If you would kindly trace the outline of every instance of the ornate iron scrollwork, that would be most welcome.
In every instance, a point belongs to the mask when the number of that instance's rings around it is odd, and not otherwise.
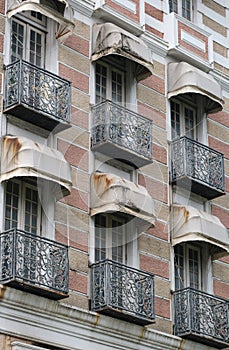
[[[63,79],[56,75],[22,60],[19,60],[7,66],[5,74],[5,86],[4,109],[8,109],[14,105],[23,104],[38,111],[45,113],[58,119],[63,121],[70,122],[71,94],[71,85],[67,80]]]
[[[91,266],[92,270],[92,309],[95,311],[101,311],[104,307],[126,312],[136,318],[140,318],[153,321],[154,317],[154,296],[153,275],[144,272],[110,260],[105,260],[100,262],[96,263]]]
[[[184,176],[190,177],[191,179],[199,181],[212,187],[219,190],[224,191],[224,168],[223,157],[222,153],[216,151],[198,142],[193,140],[186,137],[181,138],[173,141],[171,145],[172,173],[172,181],[175,181],[180,178]]]
[[[189,334],[200,336],[206,336],[225,343],[229,343],[229,301],[225,300],[192,288],[187,288],[182,290],[174,292],[175,329],[175,335],[182,336]]]
[[[93,114],[92,146],[95,146],[106,141],[109,141],[113,143],[135,152],[150,159],[152,158],[152,152],[151,121],[125,108],[110,101],[105,101],[92,108]]]
[[[68,262],[68,247],[55,241],[52,241],[43,237],[19,230],[15,228],[4,232],[0,234],[0,249],[1,253],[0,262],[0,283],[6,283],[13,280],[25,283],[32,286],[43,287],[63,293],[68,293],[68,271],[69,267]]]

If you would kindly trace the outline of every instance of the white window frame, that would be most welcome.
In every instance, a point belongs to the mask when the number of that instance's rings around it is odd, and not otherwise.
[[[194,3],[193,5],[193,0],[189,0],[188,1],[190,1],[190,18],[186,17],[188,16],[183,16],[183,0],[177,0],[172,0],[172,2],[176,2],[177,10],[177,11],[170,10],[170,3],[169,6],[169,12],[174,12],[181,16],[182,17],[190,21],[193,21],[193,9]],[[187,1],[188,0],[184,0],[185,1]],[[167,1],[170,2],[169,0]]]
[[[97,93],[96,89],[97,85],[95,80],[95,91],[96,99],[95,97],[96,103],[99,103],[106,100],[114,101],[112,102],[116,103],[120,103],[125,106],[125,89],[126,91],[125,82],[125,72],[122,70],[115,67],[111,64],[106,63],[101,61],[97,61],[99,62],[96,62],[95,71],[95,76],[97,76],[97,67],[100,66],[105,68],[106,70],[106,85],[105,90],[106,88],[106,95],[104,99],[101,95],[97,98]],[[112,99],[112,74],[113,72],[119,74],[121,77],[122,82],[121,83],[122,86],[121,101],[117,101]]]
[[[171,126],[171,139],[175,139],[179,138],[183,136],[186,136],[194,140],[197,140],[197,108],[191,104],[181,101],[177,99],[172,99],[170,103]],[[176,134],[176,130],[174,131],[173,132],[172,121],[172,105],[173,103],[177,105],[179,105],[180,109],[179,113],[180,113],[179,117],[180,133],[179,135]],[[193,125],[194,125],[193,130],[193,134],[191,137],[190,134],[186,132],[185,127],[185,108],[193,112]]]
[[[22,16],[23,15],[18,15],[14,17],[12,17],[11,22],[11,36],[12,34],[12,26],[13,22],[15,22],[20,25],[23,26],[24,30],[23,50],[23,54],[22,57],[18,57],[18,59],[21,58],[28,62],[30,62],[30,56],[31,51],[30,49],[31,45],[30,36],[31,31],[33,31],[38,34],[41,35],[41,62],[40,66],[41,68],[45,68],[45,55],[46,57],[45,48],[47,30],[45,18],[41,23],[44,25],[40,25],[37,22],[36,18],[34,18],[29,14],[25,14]],[[10,45],[10,57],[12,57],[12,45]],[[32,63],[36,65],[36,62],[31,62]],[[42,14],[43,18],[45,17]]]
[[[6,23],[6,33],[9,35],[5,35],[5,47],[8,48],[4,57],[4,64],[9,65],[11,62],[11,42],[12,24],[12,20],[16,20],[21,21],[26,24],[27,23],[41,31],[45,33],[45,43],[44,62],[44,66],[43,68],[48,70],[53,73],[58,74],[58,62],[57,58],[58,52],[57,53],[58,46],[56,37],[56,33],[58,28],[58,23],[50,18],[44,16],[42,17],[46,19],[42,23],[34,17],[30,15],[30,11],[25,11],[16,15],[9,19]]]
[[[176,247],[182,247],[183,251],[183,278],[182,282],[183,288],[188,287],[190,287],[190,277],[189,262],[190,264],[189,258],[189,254],[190,250],[197,252],[198,256],[198,281],[199,281],[197,289],[202,290],[204,286],[202,275],[203,275],[203,271],[204,259],[200,258],[202,257],[202,248],[198,246],[189,244],[183,244],[179,246]],[[174,250],[174,264],[176,265],[178,262],[176,258],[176,253]],[[175,273],[177,268],[175,265],[174,268]],[[178,276],[179,276],[181,271],[179,271]],[[175,290],[177,288],[176,284],[175,286]],[[180,270],[180,266],[178,265],[179,269]],[[179,277],[182,279],[182,276]]]
[[[18,184],[19,188],[18,202],[17,215],[17,229],[22,229],[20,230],[26,231],[25,228],[25,205],[26,199],[25,195],[26,193],[26,189],[29,188],[36,191],[38,196],[37,206],[37,225],[36,234],[39,235],[41,234],[41,222],[42,217],[41,204],[39,198],[39,194],[38,190],[36,186],[30,183],[21,180],[15,179],[10,179],[12,180],[8,180],[5,184],[5,188],[4,209],[4,228],[5,230],[5,225],[6,205],[6,190],[7,184],[9,181],[13,183]]]
[[[99,216],[104,218],[106,223],[105,234],[105,247],[101,247],[104,248],[106,257],[104,258],[116,261],[120,263],[126,264],[126,219],[122,217],[116,216],[118,215],[108,214],[98,214],[97,218],[94,219],[96,220]],[[115,237],[116,233],[114,228],[112,226],[112,221],[114,220],[120,223],[120,227],[122,231],[122,242],[117,242],[120,244],[117,246],[121,247],[122,251],[122,261],[114,259],[113,256],[113,241]],[[95,235],[96,237],[96,233],[97,227],[95,227]]]
[[[137,238],[137,234],[132,222],[128,220],[128,217],[125,217],[119,214],[113,214],[105,213],[103,214],[97,214],[106,217],[107,228],[105,228],[106,240],[106,254],[105,258],[112,260],[112,230],[111,223],[112,219],[116,220],[123,224],[123,234],[122,238],[123,260],[118,262],[137,268],[139,263],[138,259]],[[96,232],[96,228],[94,224],[94,244],[93,242],[94,248],[94,262],[97,262],[95,256],[95,252],[96,248],[95,246]],[[94,221],[95,224],[95,218]]]

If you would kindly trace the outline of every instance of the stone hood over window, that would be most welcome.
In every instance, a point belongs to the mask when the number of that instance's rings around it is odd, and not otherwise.
[[[115,175],[106,173],[93,173],[91,177],[91,215],[93,216],[97,214],[105,213],[120,212],[132,216],[136,223],[139,232],[142,232],[150,227],[155,225],[155,221],[154,202],[152,198],[144,187]]]
[[[94,24],[93,29],[93,39],[92,56],[91,58],[93,62],[105,56],[112,55],[118,55],[136,63],[136,67],[135,74],[137,81],[144,79],[149,76],[153,73],[153,69],[151,53],[150,49],[147,46],[141,39],[137,37],[117,26],[111,23],[106,23],[102,24]]]
[[[1,167],[0,182],[8,180],[17,177],[36,177],[39,185],[39,180],[44,180],[52,182],[55,194],[58,199],[66,195],[70,194],[72,184],[71,179],[70,166],[65,159],[62,153],[45,145],[40,144],[24,137],[10,136],[5,136],[2,141],[2,145],[1,160],[2,160]]]
[[[22,13],[24,11],[33,11],[38,12],[47,17],[59,23],[59,27],[55,38],[63,40],[71,34],[74,28],[73,17],[73,11],[69,5],[67,0],[9,0],[8,10],[7,12],[8,18],[12,17],[18,13]]]
[[[209,244],[211,247],[210,251],[213,259],[221,258],[219,257],[229,254],[229,236],[226,228],[217,217],[201,210],[199,210],[191,206],[186,206],[174,205],[172,208],[172,245],[174,246],[181,243],[190,242],[203,242]]]
[[[219,83],[211,75],[206,73],[195,67],[185,62],[181,62],[177,63],[170,63],[168,66],[168,99],[184,94],[192,94],[190,93],[198,94],[203,97],[203,105],[207,113],[211,113],[216,112],[222,110],[223,106],[222,92]]]

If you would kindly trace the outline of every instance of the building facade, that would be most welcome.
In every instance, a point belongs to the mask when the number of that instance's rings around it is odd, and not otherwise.
[[[2,0],[0,4],[0,59],[1,89],[0,234],[0,350],[80,349],[106,350],[111,349],[167,350],[189,349],[208,350],[229,348],[229,80],[229,4],[227,0],[96,0]]]

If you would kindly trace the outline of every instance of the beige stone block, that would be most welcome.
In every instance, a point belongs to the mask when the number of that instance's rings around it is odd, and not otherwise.
[[[83,148],[89,149],[90,135],[90,133],[78,127],[74,126],[72,126],[72,127],[58,134],[58,137],[69,143],[76,145]]]
[[[224,97],[224,106],[223,106],[225,110],[229,112],[229,98]],[[227,69],[227,73],[229,76],[229,69]]]
[[[170,258],[170,248],[169,243],[166,242],[155,238],[149,235],[143,233],[139,238],[139,250],[143,252],[146,252],[159,257],[162,258],[169,260]]]
[[[227,37],[227,28],[223,26],[219,23],[211,19],[203,14],[203,24],[214,31],[215,31],[225,37]]]
[[[155,125],[153,125],[153,143],[155,143],[163,147],[167,150],[168,145],[167,140],[167,134],[166,130],[163,129],[158,127]]]
[[[0,15],[0,31],[1,33],[5,33],[5,27],[6,23],[5,18],[4,16]]]
[[[168,167],[165,165],[164,165],[161,163],[154,161],[153,163],[146,166],[139,171],[143,176],[145,175],[153,178],[164,183],[167,183],[168,179]]]
[[[218,205],[227,209],[229,209],[229,194],[225,194],[227,195],[224,195],[213,200],[213,203]]]
[[[229,69],[227,67],[223,66],[216,62],[214,62],[214,68],[219,71],[223,73],[223,74],[227,74],[229,77]],[[226,108],[224,104],[224,109],[227,109],[229,112],[229,108]]]
[[[218,54],[222,55],[222,56],[227,58],[227,48],[224,46],[223,46],[220,44],[214,41],[213,44],[213,48],[214,52],[218,53]]]
[[[229,160],[225,159],[224,160],[224,165],[225,175],[229,176]]]
[[[165,96],[162,95],[142,85],[139,85],[137,91],[137,97],[139,101],[148,105],[161,112],[165,113],[166,111],[166,103]]]
[[[213,121],[209,119],[208,122],[208,134],[217,138],[224,142],[229,143],[229,135],[228,128],[224,126],[221,124],[216,123]]]
[[[69,261],[70,269],[72,270],[79,271],[83,272],[88,273],[88,254],[81,252],[78,251],[72,248],[70,248],[69,253]]]
[[[90,40],[90,26],[85,23],[78,20],[74,18],[75,27],[73,33],[77,35],[81,36],[86,39],[89,40]]]
[[[84,94],[75,89],[72,89],[72,105],[75,107],[88,112],[89,110],[89,95]]]
[[[148,326],[147,327],[147,328],[157,330],[161,332],[167,333],[168,334],[172,334],[172,332],[173,326],[171,321],[169,320],[164,319],[157,317],[156,318],[156,322]]]
[[[56,221],[63,224],[69,225],[69,226],[74,228],[76,227],[79,231],[81,230],[85,232],[89,232],[89,215],[82,212],[76,208],[75,208],[71,206],[64,205],[63,203],[57,202],[55,208],[55,221]]]
[[[75,51],[73,51],[64,46],[60,46],[59,49],[59,58],[58,56],[59,61],[87,75],[91,74],[90,73],[90,60],[88,59],[84,56],[79,54]]]
[[[63,299],[59,302],[68,305],[77,307],[83,309],[88,310],[88,298],[84,295],[78,294],[71,291],[70,290],[69,297],[65,299]]]
[[[155,60],[153,62],[154,69],[154,73],[159,76],[163,78],[165,78],[165,65],[164,65],[161,63]]]
[[[159,220],[166,222],[164,223],[168,223],[169,217],[170,217],[170,213],[168,205],[165,204],[161,202],[155,200],[154,202],[156,218],[161,219]]]
[[[223,281],[227,283],[229,283],[229,274],[228,272],[229,266],[225,264],[225,265],[219,262],[215,261],[214,263],[213,261],[213,277],[214,277]]]
[[[89,192],[90,190],[90,176],[89,174],[84,172],[79,169],[77,169],[73,168],[71,173],[72,177],[72,182],[74,187],[80,188],[82,191]]]
[[[202,0],[203,5],[207,6],[209,8],[215,12],[221,15],[221,16],[226,17],[226,8],[218,3],[212,0]]]
[[[155,295],[161,297],[165,298],[170,299],[171,296],[170,291],[170,282],[162,279],[155,276],[154,281],[155,291]]]

